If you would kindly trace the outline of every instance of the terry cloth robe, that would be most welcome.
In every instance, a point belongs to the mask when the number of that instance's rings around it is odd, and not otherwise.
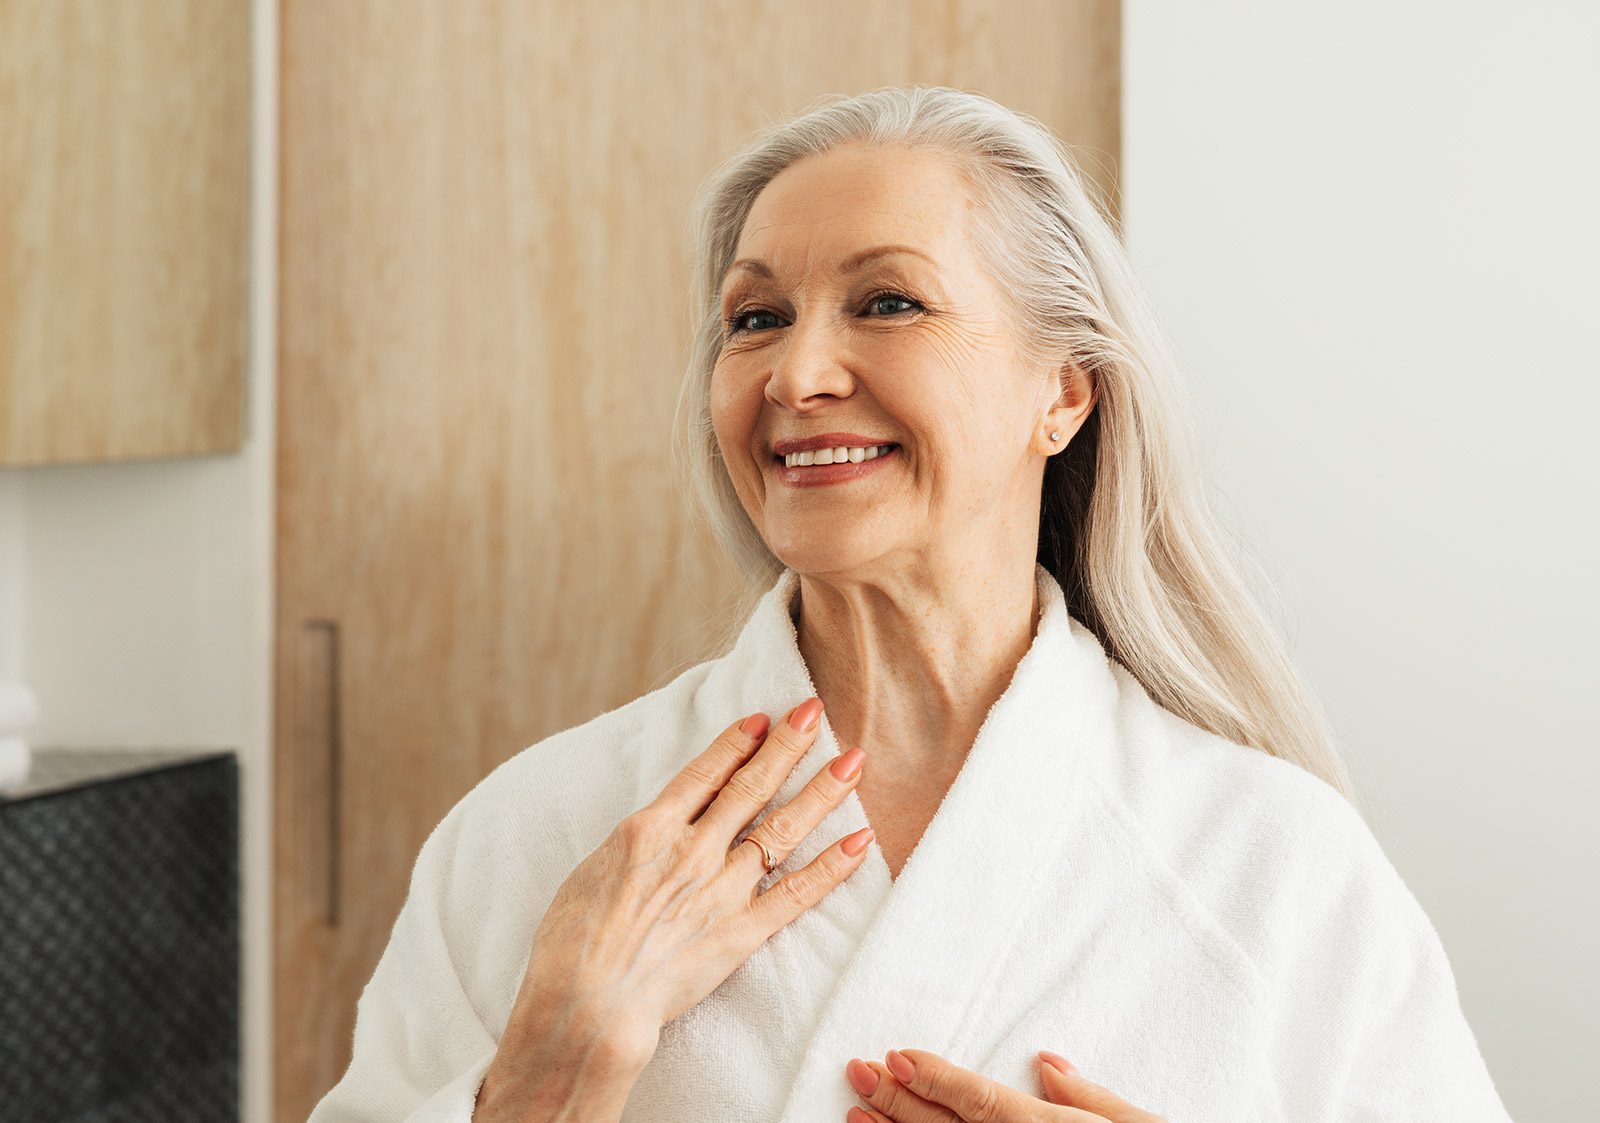
[[[1325,782],[1293,764],[1211,734],[1161,708],[1067,608],[1060,585],[1038,565],[1038,630],[921,840],[895,879],[874,842],[861,865],[818,904],[775,933],[704,1000],[661,1028],[658,1049],[633,1086],[622,1119],[630,1123],[834,1123],[858,1101],[843,1072],[850,1057],[881,1061],[888,1048],[921,1048],[1038,1097],[1037,1050],[1056,1050],[1126,1101],[1177,1123],[1372,1121],[1466,1123],[1509,1120],[1460,1006],[1452,970],[1435,929],[1356,810]],[[389,942],[358,1002],[351,1065],[310,1117],[312,1123],[364,1120],[467,1121],[522,981],[537,924],[566,875],[734,720],[759,710],[777,720],[814,691],[791,616],[799,575],[786,569],[754,610],[731,652],[689,669],[662,688],[520,751],[459,801],[424,842]],[[768,876],[762,890],[868,822],[853,792]],[[824,713],[814,746],[751,825],[790,799],[842,749]]]

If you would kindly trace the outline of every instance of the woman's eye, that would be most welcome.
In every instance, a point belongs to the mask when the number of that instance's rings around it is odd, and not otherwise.
[[[770,316],[774,314],[757,308],[736,313],[726,319],[727,334],[732,335],[747,329],[742,325],[746,318],[753,316]]]
[[[869,302],[869,307],[875,307],[884,301],[894,301],[913,306],[917,306],[917,302],[901,295],[897,293],[885,292],[873,296]]]
[[[745,321],[750,317],[777,315],[766,310],[753,308],[741,311],[725,318],[725,333],[730,336],[754,329],[747,327]],[[870,309],[880,309],[884,302],[897,302],[911,307],[890,311],[884,315],[895,315],[913,308],[920,308],[919,303],[898,293],[885,291],[874,295],[868,299],[865,308]],[[882,315],[872,318],[884,318]]]

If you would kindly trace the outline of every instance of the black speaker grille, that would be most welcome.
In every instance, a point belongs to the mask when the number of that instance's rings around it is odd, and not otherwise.
[[[15,1122],[234,1123],[239,1119],[239,893],[237,760],[230,754],[189,757],[141,773],[63,785],[36,782],[86,763],[87,753],[40,750],[36,755],[35,786],[27,798],[0,799],[0,1121]]]

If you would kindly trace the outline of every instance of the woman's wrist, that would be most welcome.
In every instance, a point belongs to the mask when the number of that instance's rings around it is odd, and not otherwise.
[[[513,1123],[545,1123],[619,1119],[634,1084],[653,1054],[657,1034],[647,1035],[618,1020],[589,1013],[557,1019],[541,1019],[535,1024],[509,1026],[481,1086],[472,1120]]]

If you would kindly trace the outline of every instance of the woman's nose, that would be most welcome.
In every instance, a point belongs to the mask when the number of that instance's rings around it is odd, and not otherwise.
[[[846,398],[854,391],[855,378],[839,351],[836,343],[825,329],[807,332],[797,330],[798,325],[791,328],[774,359],[764,392],[768,400],[791,411],[804,411],[819,397]]]

